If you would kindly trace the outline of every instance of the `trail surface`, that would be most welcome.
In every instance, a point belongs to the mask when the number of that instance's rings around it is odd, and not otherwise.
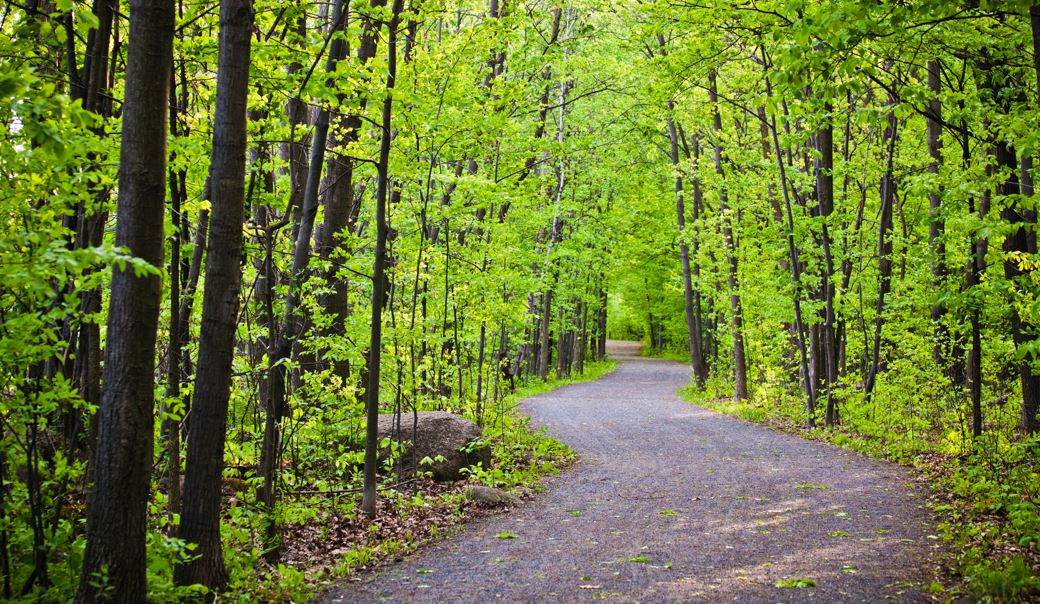
[[[925,500],[926,493],[903,468],[763,428],[684,403],[674,392],[688,381],[689,370],[681,364],[638,357],[638,345],[614,342],[610,353],[619,360],[617,371],[595,382],[571,386],[525,401],[523,409],[582,455],[578,466],[548,481],[546,493],[512,511],[468,525],[458,535],[429,546],[401,563],[324,595],[321,602],[568,602],[606,599],[619,602],[780,601],[875,602],[887,597],[902,601],[926,601],[925,595],[911,583],[930,582],[931,558],[937,544]],[[811,579],[816,587],[776,587],[777,581]],[[517,535],[511,539],[496,538],[504,532]]]

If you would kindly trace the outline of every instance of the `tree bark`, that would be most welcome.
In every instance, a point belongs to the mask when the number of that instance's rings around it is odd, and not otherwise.
[[[707,379],[707,367],[703,355],[699,322],[694,308],[695,298],[692,277],[689,245],[686,240],[686,224],[683,183],[679,162],[679,137],[674,119],[670,114],[667,119],[670,147],[670,157],[674,172],[674,188],[684,290],[684,307],[687,331],[687,342],[691,366],[698,386],[703,387]],[[668,101],[667,106],[670,113],[674,111],[674,102]]]
[[[101,403],[97,417],[99,440],[94,465],[94,488],[89,500],[87,516],[87,542],[77,601],[94,603],[102,597],[95,580],[103,572],[112,591],[103,595],[118,602],[142,602],[146,600],[146,522],[154,432],[154,374],[157,331],[162,292],[162,274],[136,275],[131,267],[113,270]],[[130,7],[130,38],[124,95],[116,245],[128,248],[131,254],[157,268],[162,266],[166,167],[167,111],[174,28],[174,2],[133,0]]]
[[[216,591],[222,589],[228,580],[220,538],[221,479],[233,357],[236,337],[241,278],[242,226],[244,219],[244,202],[248,83],[253,12],[251,0],[221,0],[220,29],[214,133],[210,170],[212,212],[207,257],[198,360],[187,441],[185,480],[179,538],[198,545],[194,559],[175,568],[175,580],[180,585],[200,583]]]
[[[794,224],[791,197],[784,158],[781,149],[775,116],[769,124],[775,149],[786,215],[786,235],[788,251],[788,261],[791,271],[793,290],[793,306],[795,317],[796,342],[799,353],[800,370],[806,395],[807,426],[811,428],[815,427],[815,416],[816,394],[815,385],[810,374],[806,348],[806,332],[801,307],[801,265],[794,235]],[[767,76],[765,82],[767,96],[772,97],[772,88]]]
[[[278,334],[275,339],[268,367],[268,399],[265,403],[265,425],[258,472],[263,481],[258,493],[258,500],[269,508],[274,503],[274,483],[280,439],[280,422],[286,411],[287,361],[290,357],[299,332],[297,311],[310,257],[311,243],[318,206],[318,197],[329,129],[329,108],[322,106],[315,123],[307,167],[306,184],[300,200],[300,220],[295,233],[291,266],[283,316]],[[334,73],[344,43],[342,37],[334,36],[330,44],[325,69],[330,76]],[[336,0],[332,6],[331,22],[335,31],[344,18],[345,0]]]
[[[393,0],[388,28],[387,49],[388,54],[386,90],[383,102],[379,161],[377,165],[376,221],[377,233],[373,266],[373,286],[368,367],[367,396],[366,440],[361,510],[370,518],[374,518],[376,513],[376,475],[378,439],[378,422],[380,387],[380,370],[382,339],[382,316],[384,293],[386,289],[386,250],[388,231],[386,211],[389,182],[389,162],[391,141],[392,95],[396,80],[397,46],[397,31],[403,6],[403,0]]]
[[[890,255],[892,250],[891,233],[893,221],[893,209],[896,199],[894,168],[894,157],[898,134],[896,116],[889,111],[884,137],[887,142],[887,154],[886,167],[880,185],[880,208],[877,255],[879,267],[879,289],[875,305],[875,324],[871,357],[865,384],[865,392],[868,401],[872,394],[881,365],[882,328],[884,324],[885,298],[890,289],[892,266]],[[895,99],[889,99],[895,105]]]
[[[838,419],[837,405],[834,397],[833,388],[837,375],[837,347],[835,337],[835,312],[834,308],[835,288],[833,281],[834,267],[831,238],[828,224],[834,208],[833,161],[833,125],[830,114],[832,108],[828,102],[826,109],[827,115],[823,126],[817,134],[816,143],[819,156],[816,168],[816,188],[819,213],[822,220],[821,233],[824,262],[822,280],[822,291],[824,299],[824,322],[822,330],[822,351],[824,355],[824,362],[826,393],[825,422],[828,427],[834,426]]]
[[[709,75],[709,100],[713,106],[714,122],[713,129],[716,135],[714,147],[714,157],[716,172],[720,180],[719,209],[726,249],[728,269],[728,284],[730,292],[730,310],[732,326],[735,396],[736,400],[747,400],[748,394],[746,358],[743,330],[743,313],[739,287],[737,246],[733,233],[728,196],[725,184],[725,173],[723,167],[722,146],[719,138],[722,132],[721,114],[718,107],[717,76],[713,70]]]
[[[354,230],[360,210],[361,202],[354,183],[354,160],[344,155],[336,155],[329,158],[324,183],[324,221],[315,238],[315,246],[323,260],[329,260],[340,245],[343,232]],[[346,319],[350,313],[348,281],[339,277],[335,261],[325,277],[331,291],[322,297],[321,304],[326,313],[334,317],[325,334],[331,336],[344,334]],[[351,113],[337,120],[337,128],[333,137],[332,147],[344,149],[357,142],[362,123],[361,117],[367,105],[367,96],[363,92],[357,96]],[[377,53],[379,23],[371,15],[363,15],[363,32],[356,56],[362,70]],[[348,366],[343,362],[333,359],[332,366],[336,374],[343,378],[347,378]],[[377,10],[385,6],[387,0],[372,0],[369,4],[370,10]],[[340,95],[340,104],[344,104],[344,95]]]
[[[928,150],[931,161],[928,169],[936,180],[935,186],[929,193],[929,237],[932,254],[932,288],[935,293],[942,291],[949,272],[946,260],[946,252],[944,240],[945,222],[941,214],[942,208],[942,188],[939,182],[942,159],[942,107],[940,99],[941,85],[938,61],[932,60],[927,63],[927,83],[932,96],[928,108],[926,129]],[[949,333],[943,322],[947,311],[945,304],[937,299],[931,310],[931,317],[935,331],[935,342],[933,356],[936,363],[945,369],[946,373],[953,378],[952,361],[957,356],[948,353]]]

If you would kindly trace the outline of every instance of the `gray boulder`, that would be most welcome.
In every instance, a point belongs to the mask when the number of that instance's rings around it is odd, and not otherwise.
[[[465,488],[464,494],[465,498],[478,504],[485,507],[511,507],[516,505],[520,502],[519,498],[507,492],[500,489],[481,485],[470,485]]]
[[[445,412],[435,411],[431,412],[419,412],[417,425],[413,425],[414,417],[410,412],[400,415],[400,426],[395,425],[394,414],[379,415],[378,428],[379,439],[391,438],[403,444],[403,454],[400,460],[400,465],[403,472],[409,471],[426,457],[435,460],[440,456],[445,458],[428,466],[419,465],[419,470],[432,472],[434,480],[442,482],[463,479],[460,469],[481,463],[484,468],[489,467],[491,460],[491,450],[488,445],[473,447],[471,443],[481,438],[481,428],[475,423],[460,416]],[[413,426],[416,432],[413,444]]]

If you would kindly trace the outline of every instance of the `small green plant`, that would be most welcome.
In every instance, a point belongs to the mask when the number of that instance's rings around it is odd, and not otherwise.
[[[816,582],[812,579],[804,578],[786,578],[777,581],[773,584],[777,587],[782,588],[808,588],[816,586]]]
[[[369,546],[362,545],[354,548],[345,553],[340,560],[336,570],[336,575],[345,576],[350,574],[355,570],[365,566],[372,562],[375,551]]]

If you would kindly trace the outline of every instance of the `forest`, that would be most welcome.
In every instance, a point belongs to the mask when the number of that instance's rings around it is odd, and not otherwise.
[[[609,371],[605,339],[643,340],[645,353],[680,358],[691,367],[686,396],[698,404],[922,469],[933,481],[951,572],[971,599],[1027,600],[1040,592],[1040,284],[1034,166],[1040,151],[1040,6],[1032,0],[481,0],[6,0],[0,10],[0,411],[0,597],[14,601],[304,600],[323,584],[427,538],[465,511],[456,492],[396,473],[376,429],[379,414],[448,410],[477,422],[494,454],[491,466],[470,468],[469,481],[499,487],[529,486],[574,458],[567,446],[529,428],[515,406],[521,396]]]

